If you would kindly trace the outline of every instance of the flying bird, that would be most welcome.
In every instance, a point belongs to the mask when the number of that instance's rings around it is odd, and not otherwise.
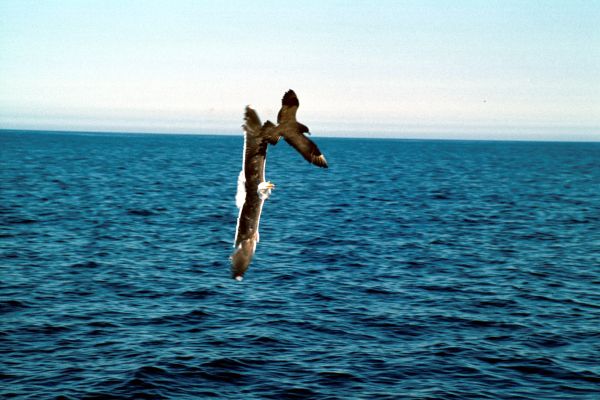
[[[265,134],[272,142],[274,139],[276,144],[280,136],[283,136],[286,142],[296,149],[307,161],[323,168],[328,168],[327,161],[318,148],[311,140],[304,135],[305,132],[310,135],[309,128],[296,120],[296,113],[299,106],[299,100],[293,90],[288,90],[284,95],[282,99],[282,106],[277,117],[277,126],[268,121],[264,125]]]
[[[269,181],[265,181],[265,173],[267,149],[269,144],[276,145],[281,136],[308,161],[320,167],[328,168],[326,160],[316,145],[303,134],[310,132],[306,126],[296,121],[296,113],[299,103],[297,95],[290,89],[282,98],[282,106],[279,112],[276,125],[269,121],[262,125],[257,113],[251,107],[246,107],[244,118],[244,144],[242,169],[238,177],[236,204],[239,209],[234,244],[234,251],[231,257],[232,271],[232,277],[240,282],[249,266],[259,241],[259,226],[262,209],[265,200],[269,198],[275,185]]]

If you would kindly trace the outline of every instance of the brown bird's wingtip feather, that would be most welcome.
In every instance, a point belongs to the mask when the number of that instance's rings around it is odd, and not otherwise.
[[[313,160],[315,165],[316,165],[323,168],[328,168],[328,164],[324,156],[322,155],[319,156],[314,158]]]
[[[316,164],[320,167],[325,168],[329,168],[329,164],[327,164],[327,160],[326,160],[324,155],[321,154],[318,158],[317,156],[317,160],[319,160],[319,164]]]
[[[296,94],[295,93],[292,89],[289,89],[284,95],[282,99],[282,106],[291,106],[289,107],[299,106],[299,101]]]

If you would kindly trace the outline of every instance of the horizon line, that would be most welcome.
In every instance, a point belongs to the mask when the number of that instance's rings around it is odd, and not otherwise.
[[[430,136],[426,137],[412,136],[403,137],[398,133],[383,133],[379,132],[368,136],[354,135],[354,133],[336,134],[327,133],[318,135],[317,138],[338,139],[352,139],[395,140],[418,141],[461,141],[484,142],[519,142],[574,143],[600,143],[600,138],[579,139],[557,138],[553,139],[545,138],[512,138],[460,137],[444,137]],[[147,135],[170,136],[212,136],[235,137],[243,136],[242,132],[235,133],[231,131],[225,130],[210,132],[175,132],[126,130],[122,131],[73,129],[42,129],[6,128],[0,127],[0,132],[10,132],[21,133],[25,132],[38,133],[65,134],[119,135]]]

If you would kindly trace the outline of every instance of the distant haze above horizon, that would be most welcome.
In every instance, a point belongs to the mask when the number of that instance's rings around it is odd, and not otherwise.
[[[386,1],[370,2],[312,1],[285,3],[270,1],[244,2],[157,1],[0,1],[0,129],[22,129],[180,133],[240,133],[243,109],[248,104],[256,108],[261,118],[275,120],[283,92],[292,87],[302,103],[297,118],[310,127],[315,136],[344,136],[459,139],[600,140],[600,1]]]

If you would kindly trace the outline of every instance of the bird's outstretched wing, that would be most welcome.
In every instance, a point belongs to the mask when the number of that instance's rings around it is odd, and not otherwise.
[[[293,147],[309,162],[323,168],[328,168],[327,161],[315,143],[313,142],[302,133],[298,131],[283,130],[281,133],[287,143]]]
[[[296,121],[296,113],[299,106],[299,101],[294,91],[290,89],[284,95],[282,99],[282,106],[278,114],[277,119],[278,124],[284,123],[290,121]]]

